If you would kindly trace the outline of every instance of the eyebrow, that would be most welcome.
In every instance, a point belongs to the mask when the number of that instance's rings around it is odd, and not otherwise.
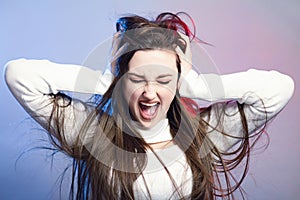
[[[157,79],[166,77],[170,77],[174,75],[171,74],[162,74],[156,77]],[[145,76],[130,72],[128,72],[128,75],[132,75],[140,78],[145,78]]]

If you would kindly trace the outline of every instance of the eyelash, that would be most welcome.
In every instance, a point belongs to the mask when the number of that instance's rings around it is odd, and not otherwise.
[[[165,85],[170,83],[172,81],[156,81],[159,83]]]
[[[131,82],[136,83],[141,83],[146,81],[144,80],[137,80],[131,79],[130,78]],[[165,85],[170,83],[172,81],[156,81],[160,84],[161,84]]]
[[[146,80],[137,80],[131,79],[130,78],[131,82],[136,83],[146,82],[144,81]]]

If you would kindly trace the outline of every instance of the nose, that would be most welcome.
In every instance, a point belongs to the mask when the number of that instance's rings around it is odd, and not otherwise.
[[[144,97],[150,100],[155,98],[156,96],[156,89],[155,84],[154,84],[150,82],[146,82],[148,83],[144,86],[143,95],[142,93],[143,97]]]

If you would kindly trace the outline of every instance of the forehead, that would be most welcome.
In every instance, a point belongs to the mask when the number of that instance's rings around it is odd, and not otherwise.
[[[177,72],[176,55],[174,52],[163,50],[140,50],[136,52],[135,53],[129,63],[129,71],[131,72],[135,72],[144,74],[148,74],[150,72],[155,72],[156,74],[163,73],[173,73]]]

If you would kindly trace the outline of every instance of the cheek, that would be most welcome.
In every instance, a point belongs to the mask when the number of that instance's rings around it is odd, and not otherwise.
[[[171,82],[166,86],[164,87],[165,93],[169,95],[170,96],[172,96],[172,100],[174,96],[175,96],[177,88],[177,82],[175,81],[173,81]]]
[[[140,88],[142,87],[138,87],[135,85],[128,82],[130,81],[124,81],[123,93],[125,98],[125,99],[130,107],[132,107],[132,104],[138,99],[142,92]]]
[[[168,109],[175,96],[176,92],[176,87],[177,89],[176,83],[167,87],[162,88],[160,91],[160,97],[163,102],[165,109],[169,110]]]

